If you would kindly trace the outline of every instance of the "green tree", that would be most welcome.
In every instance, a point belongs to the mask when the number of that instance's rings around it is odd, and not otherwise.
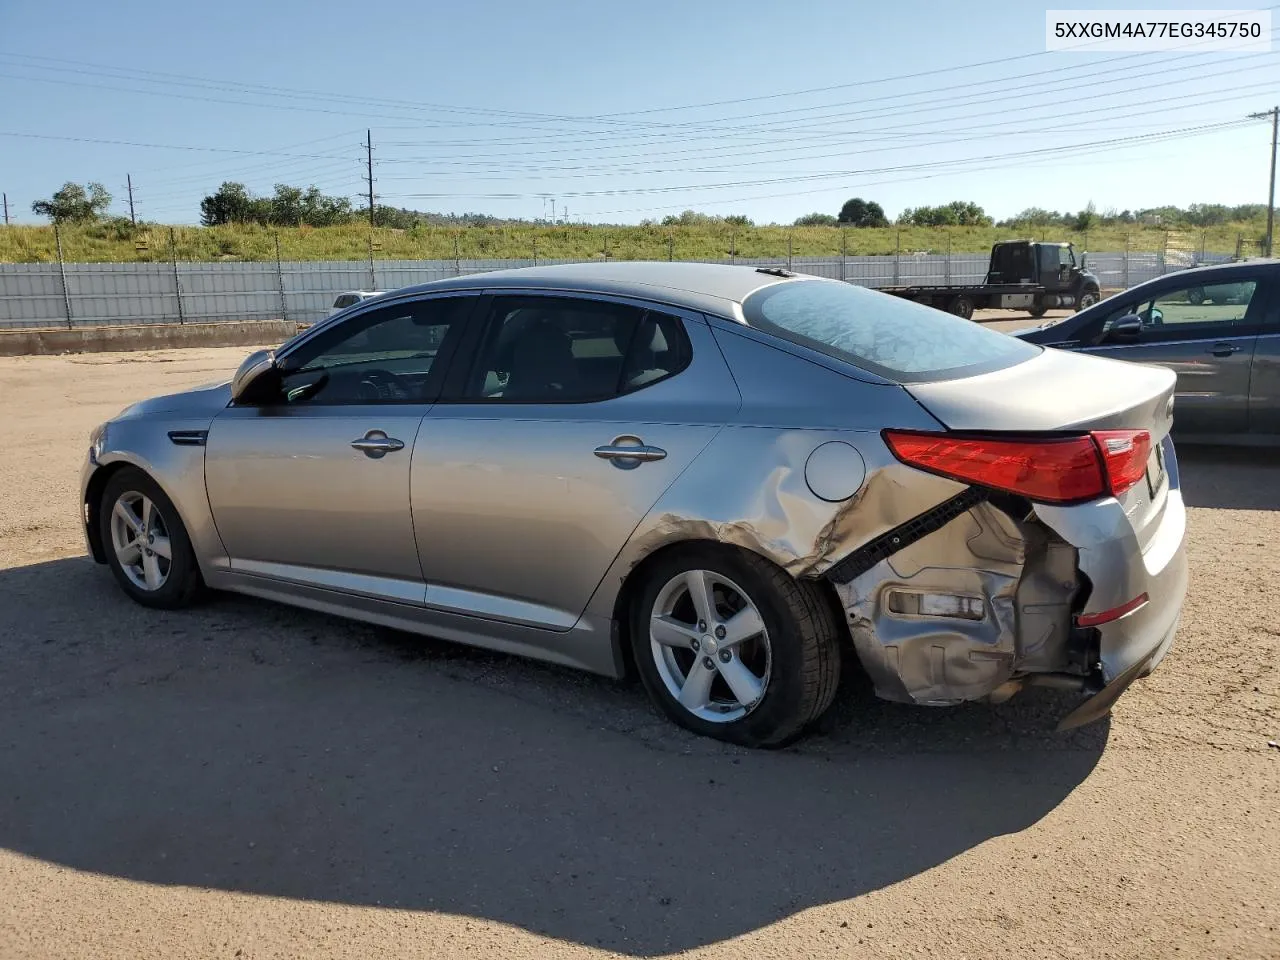
[[[352,219],[352,207],[350,198],[324,195],[317,187],[311,185],[301,198],[301,222],[314,227],[334,226],[348,222]]]
[[[800,217],[795,220],[793,225],[802,227],[809,226],[835,226],[838,222],[837,218],[828,214],[815,212]]]
[[[286,226],[300,226],[303,222],[303,208],[304,192],[302,188],[284,184],[276,184],[274,188],[274,194],[270,199],[270,222],[275,225]]]
[[[1076,231],[1086,231],[1096,226],[1098,222],[1098,218],[1096,213],[1096,209],[1092,201],[1089,201],[1084,209],[1075,216],[1072,225]]]
[[[841,209],[837,218],[838,223],[858,227],[881,227],[888,226],[888,221],[880,204],[855,197],[845,202]]]
[[[1062,223],[1062,217],[1058,212],[1036,207],[1028,207],[1002,223],[1002,225],[1012,227],[1033,226],[1042,227]]]
[[[48,217],[56,223],[69,222],[87,222],[99,219],[110,205],[112,197],[101,183],[95,182],[89,183],[86,188],[72,182],[66,182],[49,200],[39,200],[32,203],[31,208],[34,214]]]
[[[216,192],[203,198],[201,202],[201,223],[205,226],[215,226],[233,223],[247,223],[257,220],[255,206],[256,202],[241,182],[223,182]]]
[[[922,226],[991,226],[993,221],[980,206],[973,202],[961,201],[954,201],[948,204],[933,207],[927,206],[906,209],[899,218],[899,222],[905,225]]]

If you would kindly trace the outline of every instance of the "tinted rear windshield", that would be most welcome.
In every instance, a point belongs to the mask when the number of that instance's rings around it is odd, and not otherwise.
[[[921,304],[838,281],[809,280],[774,284],[748,296],[742,305],[748,325],[898,382],[917,382],[965,377],[1015,365],[1040,353],[1040,347],[986,328],[979,324]]]

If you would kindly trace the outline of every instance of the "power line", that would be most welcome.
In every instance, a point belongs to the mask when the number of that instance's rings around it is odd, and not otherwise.
[[[727,189],[739,187],[806,182],[879,173],[933,169],[990,161],[1039,156],[1048,153],[1063,155],[1087,148],[1134,145],[1242,126],[1249,123],[1247,118],[1194,127],[1083,143],[1067,148],[1052,147],[1011,153],[993,154],[942,161],[850,170],[829,173],[705,184],[685,184],[659,187],[577,191],[558,191],[558,195],[579,198]],[[419,193],[400,195],[405,198],[426,199],[465,197],[476,199],[527,199],[541,194],[511,193],[470,194]]]
[[[723,172],[719,169],[699,168],[664,168],[624,166],[603,166],[599,163],[588,166],[568,166],[562,164],[546,167],[519,167],[520,172],[589,170],[594,172],[659,174],[664,173],[708,173]],[[901,146],[890,146],[817,155],[806,155],[795,159],[814,160],[853,156],[900,150]],[[992,139],[983,129],[966,126],[938,132],[948,134],[972,130],[972,135],[947,139],[942,145]],[[1206,106],[1239,100],[1241,92],[1256,89],[1272,89],[1273,83],[1264,82],[1248,87],[1237,88],[1233,96],[1211,99],[1192,106]],[[456,163],[451,160],[432,160],[428,158],[418,161],[392,158],[384,161],[388,163],[401,163],[412,162],[433,163],[441,167],[456,165],[470,168],[481,167],[482,163]],[[1162,109],[1140,109],[1127,114],[1114,115],[1115,120],[1130,116],[1144,116],[1183,108],[1183,104]],[[1060,114],[1044,116],[1038,119],[1047,122],[1092,113],[1092,108]],[[741,162],[722,165],[728,168],[753,166],[778,160],[745,160]],[[775,153],[797,153],[796,147],[754,151],[753,156]],[[1134,102],[1135,107],[1166,102],[1171,99],[1182,101],[1182,96]],[[565,173],[564,179],[579,179],[580,175]],[[1016,131],[1017,134],[1043,132],[1033,129]],[[432,170],[427,173],[433,177],[443,175],[440,171]],[[988,132],[1001,124],[996,124],[985,128]],[[681,151],[668,154],[673,157],[682,155]],[[648,155],[636,155],[636,159],[645,159]],[[683,151],[686,155],[697,151]]]
[[[1044,169],[1066,166],[1073,170],[1089,166],[1113,166],[1118,163],[1133,162],[1145,163],[1157,158],[1145,155],[1127,160],[1119,160],[1113,155],[1116,148],[1106,148],[1079,152],[1065,159],[1061,164],[1056,154],[1036,159],[993,162],[983,168],[992,170],[1013,167],[1019,168],[1032,167]],[[826,186],[817,188],[700,201],[698,206],[723,206],[753,203],[762,200],[791,198],[831,192],[841,188]],[[903,176],[886,176],[868,180],[858,180],[858,188],[881,185],[917,182],[970,172],[963,170],[927,172]],[[683,203],[659,206],[636,207],[595,212],[592,216],[598,217],[623,214],[650,213],[682,209]],[[1079,158],[1106,153],[1109,159],[1101,162],[1080,162]]]
[[[163,83],[168,87],[176,84],[252,95],[307,99],[316,101],[356,105],[367,104],[389,106],[395,109],[420,111],[425,110],[536,120],[540,122],[629,124],[635,126],[635,121],[625,121],[618,118],[652,112],[648,110],[583,117],[470,107],[325,93],[300,89],[194,77],[181,74],[121,68],[100,64],[91,64],[59,58],[11,52],[0,52],[0,56],[20,61],[16,66],[105,77],[130,82]],[[846,89],[852,87],[873,85],[958,71],[1047,55],[1048,50],[999,60],[988,61],[884,78],[878,78],[830,87],[751,98],[743,98],[725,103],[796,96],[825,89]],[[281,104],[269,104],[191,96],[166,89],[160,91],[110,87],[100,84],[86,84],[43,77],[5,75],[18,79],[59,83],[113,90],[228,103],[247,106],[282,108]],[[503,123],[464,124],[463,126],[527,126],[504,119]],[[1082,67],[1078,65],[1037,72],[1043,74],[1078,70]],[[685,127],[695,124],[659,124],[647,123],[646,126],[662,128]],[[71,66],[49,67],[21,61],[39,61],[58,64],[75,64]],[[979,81],[971,85],[986,85],[1008,81],[1004,80]],[[1193,41],[1184,47],[1192,48],[1210,41]],[[1110,63],[1130,59],[1130,57],[1116,57],[1103,62]],[[688,105],[683,107],[661,108],[666,110],[689,109],[700,105]],[[315,108],[295,105],[289,109],[318,110]],[[875,99],[889,99],[915,94],[900,94]],[[552,128],[552,134],[571,132]],[[340,113],[345,111],[319,110],[319,112]],[[356,115],[368,116],[366,111]],[[811,107],[798,110],[819,109]]]

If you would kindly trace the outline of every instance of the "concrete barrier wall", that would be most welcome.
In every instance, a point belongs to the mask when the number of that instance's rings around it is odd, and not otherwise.
[[[150,324],[111,326],[101,325],[71,328],[25,328],[0,330],[0,356],[43,355],[82,352],[112,352],[203,347],[276,345],[291,337],[301,328],[299,324],[281,320],[175,324]]]

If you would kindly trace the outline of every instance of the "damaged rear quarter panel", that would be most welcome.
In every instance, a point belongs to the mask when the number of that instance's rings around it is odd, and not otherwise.
[[[741,408],[645,516],[602,580],[588,612],[607,621],[628,575],[654,552],[684,541],[727,543],[763,556],[798,578],[818,578],[863,545],[966,491],[966,485],[900,464],[881,439],[882,428],[937,430],[942,426],[899,385],[847,377],[829,367],[713,325],[716,336],[744,399]],[[1015,673],[1020,658],[1058,670],[1067,638],[1070,600],[1076,585],[1062,581],[1062,566],[1074,571],[1074,555],[1055,554],[1053,567],[1038,527],[1026,529],[990,504],[980,503],[943,527],[836,589],[856,651],[882,698],[921,703],[948,703],[984,697]],[[823,501],[810,490],[804,468],[814,449],[833,440],[856,448],[865,466],[865,480],[853,495],[839,502]],[[894,587],[981,598],[985,615],[981,621],[887,613],[883,600]]]
[[[684,541],[711,541],[734,545],[762,555],[797,577],[817,577],[862,543],[963,490],[959,483],[908,468],[891,456],[879,433],[887,424],[905,429],[937,429],[938,425],[899,385],[864,382],[753,340],[716,329],[716,335],[744,399],[739,410],[645,516],[603,578],[587,610],[594,615],[612,617],[616,598],[630,572],[655,551]],[[865,480],[852,496],[838,503],[818,498],[806,483],[805,466],[815,449],[831,441],[847,443],[859,452],[865,467]]]

